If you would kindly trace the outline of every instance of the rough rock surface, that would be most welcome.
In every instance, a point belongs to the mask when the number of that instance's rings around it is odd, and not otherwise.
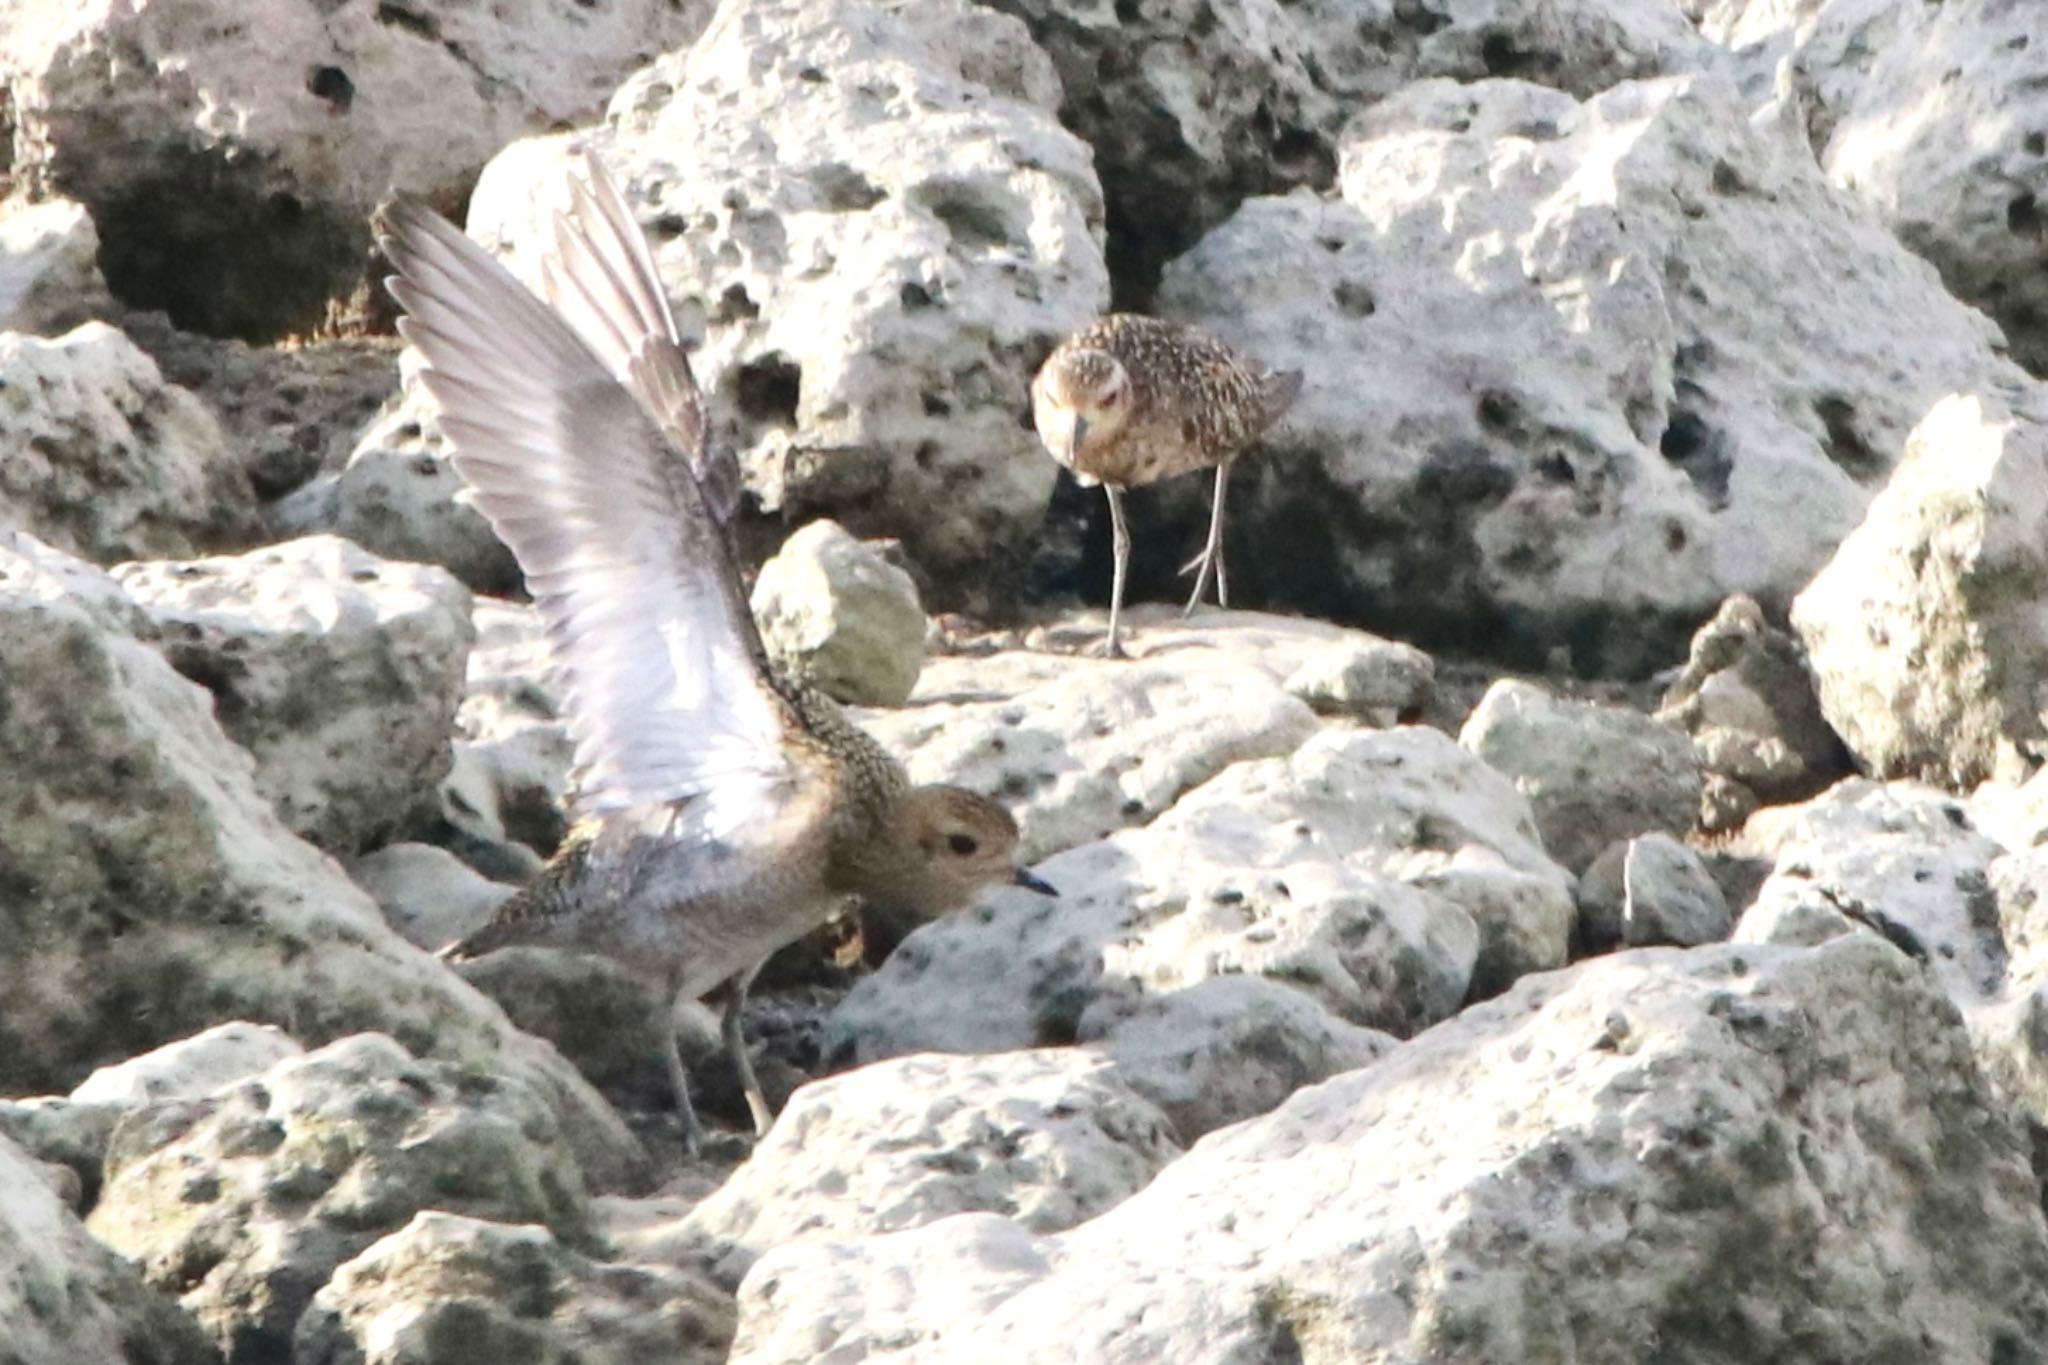
[[[1906,459],[1864,519],[1793,606],[1792,622],[1807,646],[1826,716],[1867,772],[1967,786],[1987,777],[2023,778],[2048,758],[2043,682],[2048,669],[2048,551],[2042,543],[2048,524],[2048,397],[2030,385],[2001,394],[1957,395],[1936,405],[1914,432]]]
[[[450,761],[449,736],[461,692],[471,635],[469,594],[446,573],[428,566],[384,561],[337,537],[297,539],[240,556],[122,565],[115,575],[158,624],[157,644],[174,667],[212,692],[223,730],[256,758],[256,783],[289,829],[326,850],[346,855],[384,842],[429,802]]]
[[[1669,945],[1688,947],[1727,939],[1733,923],[1726,896],[1697,852],[1667,835],[1652,833],[1616,842],[1600,855],[1584,873],[1578,891],[1580,945],[1601,950],[1621,943],[1631,947]]]
[[[742,1285],[734,1360],[752,1365],[882,1352],[904,1361],[1100,1359],[1406,1361],[1456,1355],[1478,1361],[1643,1360],[1665,1349],[1714,1365],[1772,1359],[2024,1359],[2048,1333],[2048,1239],[2022,1133],[1996,1111],[1953,1009],[1909,958],[1863,935],[1815,951],[1753,946],[1631,952],[1526,981],[1362,1070],[1301,1093],[1273,1113],[1209,1138],[1130,1200],[1073,1231],[1043,1239],[992,1215],[958,1218],[897,1235],[799,1244],[764,1256]]]
[[[44,1169],[5,1137],[0,1137],[0,1335],[0,1358],[15,1365],[209,1365],[215,1359],[202,1331],[181,1309],[145,1288],[134,1268],[92,1237],[60,1200]]]
[[[821,519],[798,530],[761,568],[752,592],[751,607],[769,653],[784,667],[808,677],[835,700],[853,705],[897,706],[909,699],[924,661],[927,623],[913,579],[875,547],[859,542],[833,521]]]
[[[244,474],[227,446],[218,424],[197,398],[165,382],[155,364],[121,334],[103,323],[88,323],[52,340],[0,331],[0,441],[9,458],[0,462],[0,530],[24,529],[56,547],[98,562],[157,556],[178,557],[243,541],[254,531],[254,501]]]
[[[655,254],[685,333],[703,338],[692,364],[712,394],[713,427],[734,446],[761,507],[794,522],[829,514],[861,537],[895,536],[951,598],[961,599],[1039,524],[1057,471],[1020,420],[1033,370],[1059,338],[1094,317],[1107,300],[1099,190],[1087,147],[1054,120],[1059,81],[1018,21],[961,0],[903,6],[864,0],[739,0],[723,5],[697,43],[638,72],[614,97],[605,123],[588,136],[655,237]],[[506,246],[523,269],[558,192],[565,139],[515,145],[488,167],[469,209],[471,234]]]
[[[96,262],[100,243],[90,216],[80,203],[58,199],[32,204],[12,199],[0,205],[0,331],[55,335],[112,312],[114,306]]]
[[[1046,1049],[973,1057],[921,1054],[879,1063],[800,1088],[745,1165],[666,1234],[643,1243],[638,1259],[702,1255],[717,1257],[719,1277],[736,1281],[762,1252],[789,1242],[909,1229],[963,1212],[996,1212],[1037,1233],[1059,1232],[1096,1217],[1142,1188],[1181,1151],[1170,1121],[1120,1080],[1110,1062],[1076,1049]]]
[[[617,1117],[554,1053],[511,1031],[499,1010],[385,927],[374,905],[313,848],[291,836],[255,789],[251,761],[217,726],[208,693],[182,678],[155,652],[111,623],[104,600],[58,594],[66,579],[14,551],[0,549],[0,684],[8,703],[0,722],[0,826],[7,830],[0,935],[10,946],[0,966],[0,1087],[17,1093],[68,1089],[92,1069],[229,1019],[276,1023],[310,1043],[369,1028],[389,1032],[417,1052],[499,1067],[540,1087],[558,1106],[593,1182],[607,1185],[633,1178],[642,1157]]]
[[[1818,158],[1827,150],[1839,122],[1863,92],[1877,57],[1898,39],[1913,39],[1938,9],[1919,0],[1681,0],[1700,24],[1703,35],[1734,50],[1746,91],[1760,99],[1760,117],[1780,116],[1802,133]]]
[[[177,6],[34,2],[16,7],[0,37],[14,174],[86,203],[100,228],[103,265],[116,293],[134,306],[163,308],[189,329],[265,339],[314,329],[331,299],[358,284],[368,260],[367,213],[393,188],[448,205],[458,202],[487,158],[516,135],[592,116],[625,72],[696,33],[709,7],[693,0],[619,0],[598,7],[523,0],[484,6],[429,0],[401,4],[359,0],[197,0]]]
[[[452,1063],[417,1061],[388,1037],[365,1033],[287,1062],[210,1099],[148,1108],[128,1119],[115,1135],[102,1196],[88,1223],[97,1237],[139,1264],[150,1285],[177,1296],[214,1337],[230,1364],[280,1359],[310,1298],[339,1266],[427,1206],[509,1222],[536,1222],[571,1240],[585,1237],[588,1210],[581,1174],[546,1100],[522,1082]]]
[[[1667,663],[1694,626],[1735,590],[1778,608],[1823,564],[1896,460],[1907,432],[1939,397],[2017,373],[1997,352],[1997,332],[1860,208],[1825,183],[1804,148],[1747,121],[1738,92],[1718,77],[1629,82],[1585,102],[1518,82],[1417,83],[1361,114],[1345,140],[1340,195],[1254,199],[1166,272],[1160,311],[1204,326],[1268,364],[1304,368],[1307,384],[1231,511],[1239,535],[1290,549],[1235,565],[1247,596],[1541,662],[1561,650],[1581,672],[1646,673]]]
[[[543,1227],[508,1225],[425,1210],[341,1268],[315,1298],[294,1335],[293,1365],[445,1365],[458,1360],[560,1362],[564,1365],[718,1365],[725,1360],[734,1325],[730,1296],[681,1269],[597,1262],[565,1247]]]
[[[856,1061],[923,1050],[982,1051],[1072,1041],[1086,1012],[1104,999],[1187,987],[1214,976],[1245,972],[1270,976],[1351,1023],[1404,1036],[1449,1015],[1472,989],[1495,992],[1523,973],[1563,964],[1572,914],[1569,877],[1542,853],[1526,802],[1502,779],[1436,731],[1415,728],[1384,732],[1324,731],[1287,758],[1238,763],[1187,795],[1153,823],[1059,855],[1038,868],[1063,893],[1057,902],[1019,892],[987,897],[982,908],[927,926],[849,994],[826,1024],[826,1055]]]
[[[273,1026],[231,1021],[115,1065],[95,1070],[70,1093],[69,1100],[82,1104],[109,1104],[133,1108],[154,1102],[201,1098],[217,1090],[268,1070],[274,1064],[302,1054],[304,1049],[284,1031]]]
[[[444,848],[410,842],[387,845],[349,863],[349,878],[375,900],[387,923],[405,940],[420,948],[434,952],[487,924],[499,905],[516,893],[516,887],[485,878]]]
[[[1489,689],[1460,732],[1459,743],[1510,780],[1529,801],[1546,849],[1569,870],[1582,873],[1611,842],[1654,830],[1681,835],[1691,828],[1700,804],[1700,778],[1690,741],[1675,727],[1622,708],[1561,699],[1534,683],[1503,679]]]
[[[1957,296],[1984,309],[2006,329],[2015,357],[2037,374],[2048,368],[2048,287],[2041,283],[2044,254],[2043,170],[2048,121],[2048,46],[2042,43],[2038,10],[2024,0],[1951,0],[1938,6],[1899,4],[1901,30],[1871,58],[1867,75],[1835,125],[1822,159],[1829,177],[1871,205],[1902,241],[1934,263]]]

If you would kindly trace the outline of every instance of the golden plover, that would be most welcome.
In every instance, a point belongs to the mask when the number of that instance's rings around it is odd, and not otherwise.
[[[1205,548],[1182,572],[1200,570],[1186,612],[1199,605],[1213,569],[1221,605],[1228,606],[1222,539],[1229,472],[1234,458],[1287,410],[1302,388],[1300,371],[1269,371],[1239,357],[1221,343],[1189,327],[1133,314],[1110,314],[1065,340],[1043,364],[1031,387],[1036,428],[1048,451],[1083,483],[1103,485],[1112,517],[1114,567],[1106,654],[1119,657],[1118,624],[1129,553],[1129,535],[1122,502],[1124,489],[1203,468],[1216,467],[1212,516]]]
[[[743,1047],[740,1011],[748,981],[764,959],[856,898],[926,919],[962,906],[993,883],[1051,889],[1015,864],[1017,826],[1003,807],[959,787],[910,785],[902,766],[818,692],[768,665],[715,508],[704,409],[645,241],[616,189],[593,156],[576,168],[544,267],[547,307],[459,230],[420,205],[402,200],[386,210],[382,246],[399,273],[387,285],[406,314],[399,328],[427,363],[422,375],[476,504],[517,558],[544,623],[576,764],[571,800],[580,821],[559,854],[489,925],[443,952],[457,959],[520,943],[559,946],[609,955],[659,990],[667,1064],[689,1140],[701,1141],[671,1023],[671,1004],[731,982],[722,1027],[759,1130],[772,1118]]]

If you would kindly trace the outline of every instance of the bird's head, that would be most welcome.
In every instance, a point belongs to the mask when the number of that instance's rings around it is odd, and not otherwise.
[[[1055,894],[1052,888],[1016,863],[1019,833],[1015,820],[1001,805],[963,788],[930,784],[911,790],[898,805],[887,841],[887,857],[870,860],[863,869],[861,892],[867,900],[885,903],[890,910],[924,922],[968,905],[982,890],[995,885],[1018,885],[1043,894]]]
[[[1034,420],[1042,441],[1055,458],[1072,468],[1093,444],[1112,439],[1127,420],[1131,406],[1131,385],[1124,365],[1106,350],[1084,347],[1055,353],[1041,369],[1033,385]]]

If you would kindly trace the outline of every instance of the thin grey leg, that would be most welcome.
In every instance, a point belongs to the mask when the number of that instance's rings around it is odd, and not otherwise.
[[[686,1149],[693,1157],[701,1154],[705,1140],[705,1132],[695,1113],[690,1097],[687,1072],[681,1060],[675,1027],[675,1007],[679,1002],[673,994],[664,993],[665,1004],[660,1008],[657,1025],[664,1044],[665,1059],[673,1089],[678,1114],[683,1126]]]
[[[1198,569],[1196,585],[1184,611],[1184,617],[1191,615],[1201,602],[1212,571],[1217,584],[1219,606],[1228,607],[1227,576],[1223,552],[1223,535],[1226,499],[1231,462],[1226,460],[1217,466],[1212,507],[1212,517],[1205,546],[1199,556],[1182,569],[1184,573],[1191,569]]]
[[[745,1042],[742,1015],[748,987],[761,966],[756,964],[731,980],[721,1020],[721,1034],[741,1082],[757,1135],[766,1135],[775,1118],[752,1064]]]
[[[1109,658],[1124,657],[1119,640],[1119,623],[1121,604],[1124,593],[1130,546],[1130,539],[1122,501],[1122,490],[1115,485],[1104,484],[1111,513],[1113,541],[1113,579],[1108,631],[1103,653]]]

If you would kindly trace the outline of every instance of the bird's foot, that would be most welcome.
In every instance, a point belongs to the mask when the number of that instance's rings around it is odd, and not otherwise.
[[[1107,659],[1124,660],[1129,658],[1118,637],[1112,633],[1082,650],[1085,655]]]
[[[1191,573],[1197,574],[1193,590],[1183,611],[1183,619],[1190,617],[1203,601],[1212,573],[1216,576],[1218,584],[1219,605],[1227,606],[1227,591],[1223,585],[1220,569],[1220,556],[1213,547],[1207,548],[1192,559],[1179,570],[1179,576],[1186,576]]]

